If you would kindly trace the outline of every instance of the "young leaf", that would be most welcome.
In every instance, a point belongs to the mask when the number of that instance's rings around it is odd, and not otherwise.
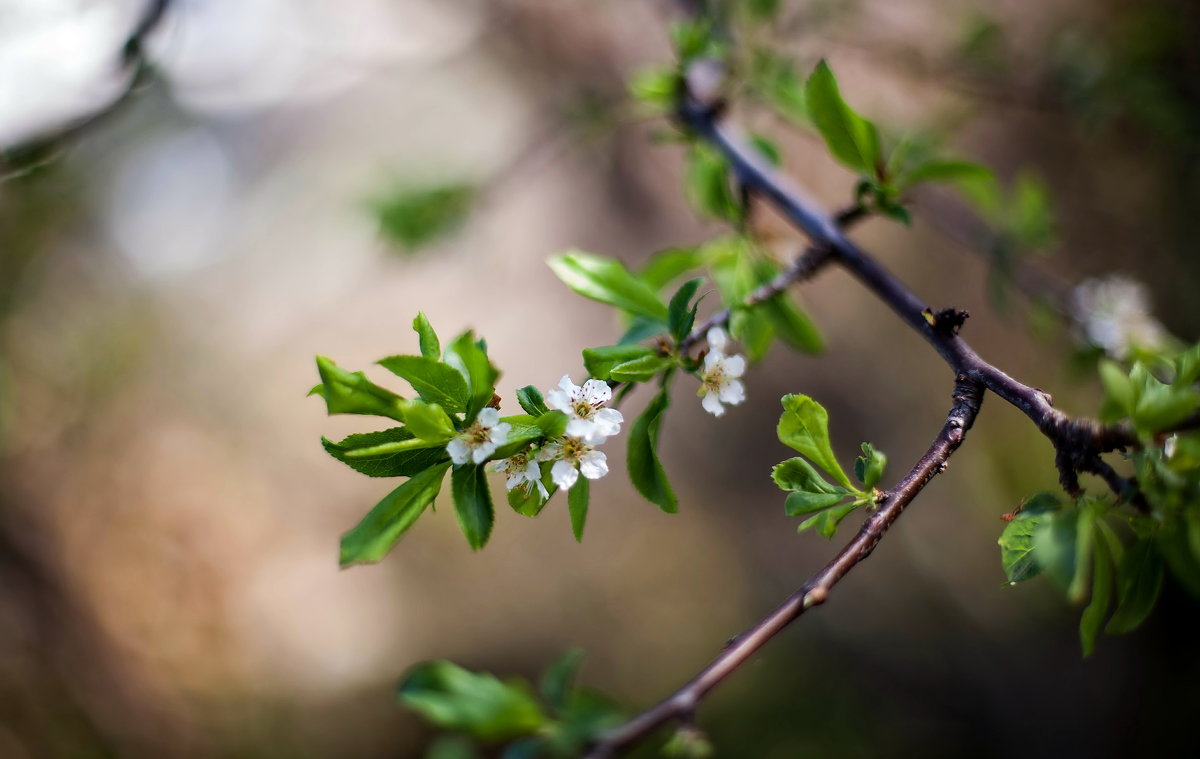
[[[1042,524],[1052,518],[1051,512],[1059,509],[1060,505],[1055,497],[1049,494],[1040,494],[1028,500],[1004,529],[997,541],[1001,549],[1001,561],[1009,584],[1015,584],[1029,579],[1040,573],[1042,568],[1037,562],[1034,550],[1034,535]]]
[[[591,377],[602,380],[608,380],[614,367],[643,358],[655,357],[655,351],[647,346],[639,345],[617,345],[597,348],[583,349],[582,356],[585,367]]]
[[[534,417],[540,416],[548,411],[541,393],[534,385],[527,385],[517,390],[516,395],[521,408]]]
[[[379,364],[393,373],[409,382],[421,398],[428,403],[439,405],[449,413],[456,414],[465,412],[469,396],[466,380],[461,373],[450,366],[433,359],[422,356],[392,356],[379,360]]]
[[[397,688],[397,697],[405,705],[440,727],[468,733],[483,741],[501,741],[536,732],[548,721],[526,683],[515,680],[503,682],[488,673],[473,673],[447,661],[432,661],[417,665],[408,672]]]
[[[816,512],[835,506],[846,498],[851,493],[833,493],[796,491],[789,493],[785,501],[785,513],[789,516],[799,516]]]
[[[631,481],[639,493],[666,513],[677,513],[678,502],[656,452],[659,430],[663,414],[670,403],[669,395],[664,388],[648,405],[632,426],[627,447],[627,466]]]
[[[419,400],[411,400],[400,403],[404,415],[407,429],[420,440],[435,444],[440,444],[450,440],[456,433],[451,419],[439,405],[426,403]]]
[[[842,520],[860,506],[864,505],[862,501],[856,500],[824,510],[801,523],[796,530],[799,532],[815,527],[820,534],[827,538],[832,538]]]
[[[413,329],[418,333],[421,354],[426,358],[437,361],[441,356],[440,342],[431,324],[423,312],[419,312],[413,323]]]
[[[418,249],[454,231],[464,220],[476,195],[476,189],[468,184],[453,184],[444,186],[414,190],[404,189],[375,202],[375,210],[381,229],[386,236],[410,251]]]
[[[443,477],[451,462],[447,461],[432,466],[408,480],[390,493],[374,507],[358,525],[342,536],[340,550],[340,565],[344,567],[350,564],[376,562],[383,558],[404,533],[434,500],[440,490]]]
[[[703,282],[703,278],[694,278],[683,284],[672,298],[668,306],[668,325],[670,333],[677,341],[683,339],[691,330],[695,320],[697,310],[695,306],[690,307],[691,301],[699,287]]]
[[[629,92],[636,99],[662,109],[671,108],[675,103],[681,85],[679,73],[675,69],[661,68],[653,68],[636,72],[629,82]]]
[[[881,479],[887,463],[887,456],[881,452],[876,451],[870,443],[863,442],[861,446],[864,455],[857,458],[855,464],[855,475],[868,491],[874,488]]]
[[[1071,588],[1076,578],[1078,529],[1081,511],[1080,509],[1044,514],[1033,534],[1034,561],[1065,590]]]
[[[757,362],[763,359],[768,351],[775,333],[772,323],[764,309],[738,306],[732,310],[729,328],[732,337],[742,343],[748,359],[752,362]]]
[[[461,528],[472,550],[478,550],[485,545],[492,531],[494,519],[493,505],[484,470],[482,466],[468,464],[456,468],[451,475],[452,489],[457,517]]]
[[[577,648],[571,648],[547,667],[539,681],[539,691],[547,703],[557,711],[561,713],[567,709],[578,671],[583,662],[584,652]]]
[[[455,339],[447,348],[445,354],[445,363],[457,370],[466,381],[469,394],[465,412],[467,423],[471,422],[482,408],[491,402],[499,373],[490,362],[481,341],[476,341],[469,330]]]
[[[652,288],[629,272],[619,261],[578,251],[573,251],[550,259],[549,264],[556,275],[575,292],[587,298],[609,304],[628,312],[659,320],[667,319],[667,310]]]
[[[1116,363],[1103,358],[1098,365],[1099,376],[1105,393],[1105,401],[1100,413],[1102,420],[1110,423],[1132,414],[1136,401],[1136,392],[1132,381],[1126,372]]]
[[[774,298],[759,303],[755,308],[766,317],[774,329],[775,334],[792,348],[803,353],[815,355],[823,352],[824,344],[820,333],[808,316],[799,306],[794,299],[784,293]]]
[[[381,452],[380,446],[396,443],[411,443],[416,439],[411,432],[400,426],[381,431],[351,435],[336,443],[322,437],[322,445],[329,454],[359,472],[371,477],[411,477],[446,458],[447,454],[444,446],[424,443],[418,448],[396,450],[384,448]]]
[[[979,181],[987,181],[993,178],[992,172],[982,165],[958,160],[935,159],[926,162],[903,174],[896,182],[897,188],[902,190],[921,183],[951,183]]]
[[[721,154],[703,144],[695,143],[689,152],[686,180],[686,193],[689,200],[695,208],[703,214],[722,221],[735,222],[741,217],[741,206],[735,197],[730,184],[728,163]]]
[[[577,542],[581,542],[586,521],[590,494],[590,487],[588,478],[580,477],[568,491],[568,506],[572,531]]]
[[[875,125],[854,112],[841,97],[836,79],[826,61],[820,61],[806,85],[806,99],[809,113],[833,156],[845,166],[860,173],[873,176],[880,161],[879,137]]]
[[[508,490],[507,499],[510,506],[516,513],[529,517],[534,517],[538,516],[548,501],[554,494],[557,489],[550,476],[550,465],[547,461],[539,464],[541,475],[541,481],[547,492],[547,497],[543,499],[539,490],[534,486],[524,486]]]
[[[1118,567],[1119,598],[1118,607],[1106,627],[1106,632],[1113,634],[1123,634],[1133,631],[1148,617],[1158,599],[1163,581],[1163,562],[1154,541],[1143,539],[1128,549],[1121,558]]]
[[[673,361],[668,358],[656,355],[651,355],[618,364],[612,367],[608,379],[621,382],[643,382],[648,381],[667,368],[673,365]]]
[[[807,457],[846,488],[852,487],[849,479],[839,465],[831,447],[828,430],[828,414],[822,406],[808,396],[797,394],[789,394],[780,399],[784,410],[777,427],[777,433],[781,442]]]
[[[1091,598],[1089,604],[1082,613],[1080,623],[1080,637],[1083,656],[1088,658],[1094,651],[1097,637],[1101,629],[1111,601],[1113,565],[1108,547],[1104,540],[1095,540],[1094,545],[1094,557]]]
[[[672,281],[686,273],[700,268],[704,263],[701,251],[696,247],[677,248],[664,249],[655,253],[637,275],[640,279],[656,291],[660,290]]]
[[[556,438],[562,436],[569,421],[569,417],[564,412],[557,410],[551,410],[546,412],[537,418],[535,423],[542,431],[544,436],[548,438]]]
[[[373,383],[361,372],[350,372],[340,368],[332,360],[319,355],[316,360],[319,374],[323,384],[313,390],[326,401],[328,414],[358,414],[383,416],[399,421],[404,421],[399,407],[402,397]]]

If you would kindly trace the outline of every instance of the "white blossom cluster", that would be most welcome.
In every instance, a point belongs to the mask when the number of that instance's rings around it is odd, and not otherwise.
[[[599,479],[609,472],[606,455],[597,448],[619,432],[624,419],[619,410],[606,407],[612,398],[611,388],[601,380],[589,379],[581,386],[575,385],[569,375],[564,375],[556,388],[545,394],[547,408],[565,413],[569,420],[562,436],[539,447],[534,447],[493,463],[491,470],[505,474],[508,491],[523,488],[528,494],[536,490],[544,501],[550,495],[542,480],[540,463],[551,463],[550,477],[557,487],[567,491],[577,482],[580,475],[591,480]],[[707,333],[709,349],[700,372],[702,407],[716,417],[725,414],[724,404],[736,405],[745,401],[745,389],[740,379],[745,369],[745,360],[741,355],[726,355],[727,335],[718,326]],[[475,420],[448,443],[447,450],[454,464],[484,463],[507,441],[512,425],[500,422],[499,411],[489,407],[480,411]]]
[[[1072,314],[1079,327],[1082,339],[1088,344],[1101,348],[1110,356],[1119,360],[1127,359],[1134,348],[1156,348],[1161,346],[1165,337],[1165,331],[1161,324],[1150,315],[1149,298],[1145,286],[1128,278],[1118,275],[1100,279],[1089,279],[1079,284],[1072,293]]]

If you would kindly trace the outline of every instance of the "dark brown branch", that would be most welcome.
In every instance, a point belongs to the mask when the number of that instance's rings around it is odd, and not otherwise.
[[[1091,420],[1073,420],[1052,406],[1050,395],[1036,388],[1026,386],[983,359],[955,331],[939,324],[934,310],[916,296],[901,281],[845,236],[837,223],[806,198],[803,192],[790,180],[772,167],[735,127],[720,122],[721,104],[685,96],[677,112],[683,124],[725,156],[738,182],[774,205],[784,216],[809,237],[814,247],[828,251],[832,260],[839,263],[929,343],[957,375],[962,374],[991,391],[1026,414],[1055,447],[1060,463],[1087,461],[1104,452],[1137,445],[1137,437],[1127,425],[1104,426]],[[1072,480],[1079,467],[1062,471],[1065,485]],[[714,73],[709,65],[700,69],[700,78],[711,79]]]
[[[668,698],[601,737],[588,754],[589,759],[609,759],[669,722],[685,718],[694,712],[702,698],[755,653],[774,636],[810,608],[825,602],[832,587],[852,569],[870,555],[885,533],[909,504],[934,477],[944,469],[947,461],[961,443],[979,412],[984,388],[970,377],[960,373],[956,381],[953,406],[942,429],[921,459],[895,487],[885,493],[876,512],[867,519],[855,537],[822,569],[768,616],[733,640],[707,668]]]

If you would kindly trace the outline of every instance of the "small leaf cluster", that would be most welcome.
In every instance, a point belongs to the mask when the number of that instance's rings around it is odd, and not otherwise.
[[[1144,353],[1127,368],[1107,359],[1097,365],[1105,396],[1100,415],[1103,422],[1129,424],[1140,439],[1139,447],[1127,455],[1135,490],[1124,494],[1126,502],[1085,494],[1068,504],[1047,493],[1030,498],[1014,515],[999,539],[1002,563],[1010,584],[1044,573],[1052,577],[1074,603],[1090,599],[1081,617],[1080,632],[1084,655],[1093,653],[1100,630],[1119,635],[1136,629],[1152,611],[1168,573],[1200,599],[1200,434],[1188,427],[1200,411],[1200,394],[1195,385],[1200,376],[1200,345],[1173,355]],[[1141,509],[1130,504],[1133,498],[1140,498]]]
[[[862,485],[861,489],[853,484],[838,462],[831,445],[828,428],[828,412],[817,402],[806,395],[788,394],[781,399],[783,410],[777,429],[779,440],[803,455],[785,460],[773,468],[772,477],[777,486],[789,493],[785,502],[785,510],[788,516],[807,516],[798,527],[798,532],[814,528],[823,536],[832,538],[840,522],[856,509],[863,507],[872,508],[881,495],[875,488],[881,479],[887,463],[887,457],[868,443],[861,444],[862,455],[856,460],[854,469],[856,478]]]
[[[404,477],[408,479],[382,499],[341,541],[341,565],[381,560],[440,494],[445,474],[452,469],[447,443],[465,431],[484,409],[493,406],[498,372],[488,358],[486,344],[468,331],[460,335],[442,350],[438,337],[423,314],[419,314],[413,325],[419,340],[421,354],[392,356],[378,361],[381,366],[408,382],[418,397],[410,400],[370,381],[363,372],[347,371],[325,357],[317,357],[317,367],[322,382],[311,391],[326,401],[328,413],[379,416],[402,423],[384,430],[353,434],[338,442],[321,439],[328,454],[369,477]],[[489,539],[494,521],[494,509],[482,462],[453,465],[451,486],[457,519],[472,549],[480,549]],[[517,392],[525,413],[499,419],[510,429],[506,440],[487,459],[502,459],[561,435],[567,420],[563,412],[546,409],[536,388],[528,387]],[[526,498],[510,496],[510,502],[519,513],[536,513],[542,504],[531,508]]]
[[[602,731],[620,724],[623,714],[610,699],[592,690],[578,686],[576,679],[583,657],[579,650],[571,650],[550,665],[542,675],[536,690],[529,682],[519,678],[501,680],[490,674],[470,671],[448,661],[423,662],[411,668],[397,687],[397,700],[436,726],[463,736],[461,756],[476,757],[475,743],[490,747],[507,743],[499,756],[503,759],[531,759],[579,756],[590,741]]]

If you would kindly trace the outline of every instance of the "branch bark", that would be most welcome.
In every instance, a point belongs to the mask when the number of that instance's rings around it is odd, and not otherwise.
[[[689,682],[665,700],[603,736],[587,754],[588,759],[606,759],[615,756],[671,720],[688,720],[697,708],[701,699],[782,630],[809,609],[825,602],[834,585],[871,554],[886,532],[911,502],[937,474],[944,470],[945,464],[961,443],[979,413],[984,387],[966,374],[959,374],[956,380],[953,405],[941,430],[926,452],[901,481],[884,495],[876,511],[865,522],[855,537],[819,572],[813,576],[768,616],[733,640],[712,663]]]

